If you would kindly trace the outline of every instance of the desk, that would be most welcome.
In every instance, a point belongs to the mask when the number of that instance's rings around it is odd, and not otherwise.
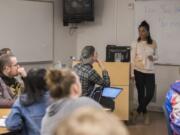
[[[10,112],[11,109],[9,108],[0,108],[0,118],[4,117],[2,116],[7,116]],[[9,133],[9,130],[8,129],[4,127],[0,127],[0,134],[2,134]]]
[[[103,63],[109,74],[111,82],[111,86],[114,87],[118,87],[123,88],[123,90],[119,96],[115,99],[115,108],[114,113],[122,120],[129,120],[129,93],[130,75],[130,63],[122,62],[103,62]],[[97,63],[96,62],[93,66],[96,71],[97,71],[101,76],[102,72]]]
[[[130,63],[122,62],[103,62],[104,65],[108,72],[110,77],[111,85],[113,87],[118,87],[123,88],[123,90],[121,94],[115,99],[115,109],[114,113],[122,120],[129,120],[129,95],[130,77]],[[94,62],[93,67],[100,75],[102,75],[102,72],[97,63],[95,63]],[[72,66],[80,62],[76,61],[73,61]]]

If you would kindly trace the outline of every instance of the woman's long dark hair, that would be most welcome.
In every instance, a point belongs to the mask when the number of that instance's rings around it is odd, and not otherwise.
[[[148,36],[147,36],[146,40],[148,44],[152,44],[153,42],[152,38],[151,37],[150,31],[150,27],[148,23],[144,20],[145,21],[142,21],[138,28],[139,29],[141,28],[139,27],[144,27],[147,31],[148,32]],[[141,37],[139,36],[137,40],[139,43],[141,41]]]
[[[34,70],[36,69],[30,69],[28,73],[26,78],[24,80],[25,88],[23,92],[20,97],[20,103],[25,106],[31,105],[32,104],[36,102],[40,99],[41,99],[41,98],[47,90],[47,87],[45,79],[46,71],[45,69],[40,69]]]

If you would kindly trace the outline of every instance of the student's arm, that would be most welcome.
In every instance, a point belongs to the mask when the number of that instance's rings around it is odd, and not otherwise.
[[[97,72],[94,73],[94,79],[96,76],[99,80],[99,82],[98,80],[96,84],[104,86],[110,86],[110,78],[108,72],[101,61],[98,59],[96,61],[99,67],[102,71],[102,79]],[[100,79],[98,78],[100,77]]]
[[[136,43],[134,43],[136,42],[132,43],[131,48],[131,78],[135,77],[134,76],[134,61],[136,53]]]
[[[103,86],[110,86],[110,78],[107,70],[103,70],[102,72],[103,80],[105,81],[105,85]]]
[[[0,108],[8,108],[12,107],[12,106],[14,102],[14,100],[10,99],[5,99],[1,97],[0,98]]]
[[[95,83],[96,84],[107,87],[110,86],[110,79],[107,71],[105,70],[102,71],[102,74],[103,78],[93,69],[89,77],[89,79],[90,81]]]
[[[9,130],[14,131],[21,130],[23,126],[23,122],[19,107],[16,105],[18,103],[16,102],[11,109],[11,112],[6,120],[6,126]]]
[[[14,101],[11,96],[9,87],[6,86],[6,85],[0,77],[0,107],[5,108],[7,107],[11,107],[13,105]]]
[[[156,41],[153,41],[154,46],[155,46],[154,50],[153,61],[159,60],[158,59],[158,50]]]

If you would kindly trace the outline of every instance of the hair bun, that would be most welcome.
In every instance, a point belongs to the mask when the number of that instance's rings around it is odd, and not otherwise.
[[[149,32],[150,28],[150,27],[146,20],[144,20],[144,22],[143,20],[139,26],[140,27],[145,27]]]
[[[49,78],[50,82],[54,84],[54,85],[58,84],[61,80],[62,74],[60,71],[56,70],[50,70],[49,73]]]

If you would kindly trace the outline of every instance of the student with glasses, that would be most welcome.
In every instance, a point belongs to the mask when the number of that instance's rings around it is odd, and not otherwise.
[[[21,91],[23,86],[15,77],[19,75],[23,78],[26,77],[26,72],[24,68],[20,66],[19,65],[15,56],[11,54],[5,54],[1,56],[0,57],[0,107],[11,107],[18,95]]]

